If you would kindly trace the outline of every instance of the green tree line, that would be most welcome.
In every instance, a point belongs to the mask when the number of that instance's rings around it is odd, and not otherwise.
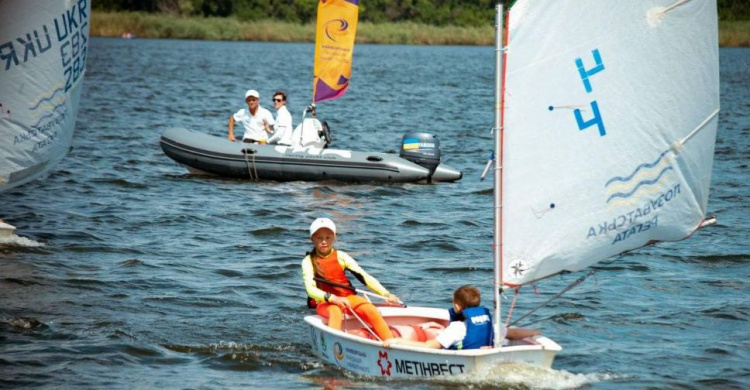
[[[315,19],[318,0],[92,0],[93,10],[113,12],[132,11],[187,16],[210,17],[233,17],[243,21],[253,21],[270,19],[293,23],[309,23]],[[494,23],[494,6],[497,0],[360,0],[360,21],[376,23],[391,22],[410,22],[439,26],[476,26]],[[730,0],[717,0],[720,20],[731,21],[750,20],[750,1]]]

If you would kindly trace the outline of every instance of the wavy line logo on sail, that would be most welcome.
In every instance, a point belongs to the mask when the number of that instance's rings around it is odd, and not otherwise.
[[[59,85],[52,87],[54,88],[51,93],[47,96],[43,96],[35,103],[29,109],[33,111],[37,108],[43,103],[51,101],[57,94],[64,91],[64,86],[61,84],[57,84]]]
[[[325,33],[328,38],[336,43],[338,38],[345,36],[349,34],[349,22],[343,19],[334,19],[325,23],[324,28]]]
[[[38,127],[46,120],[52,117],[59,112],[64,112],[67,100],[64,91],[64,86],[60,84],[60,85],[53,87],[52,91],[40,96],[37,101],[28,108],[31,113],[30,120],[36,122],[29,127],[35,128]]]
[[[658,188],[654,188],[674,169],[666,156],[669,151],[667,150],[660,154],[658,158],[653,162],[640,164],[628,175],[623,177],[619,176],[611,178],[605,183],[607,198],[606,202],[611,207],[634,204],[640,196],[658,191]]]

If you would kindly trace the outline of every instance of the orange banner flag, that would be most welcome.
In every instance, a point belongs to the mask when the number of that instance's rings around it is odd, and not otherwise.
[[[351,65],[358,20],[358,0],[320,0],[318,5],[314,72],[313,103],[335,99],[343,96],[348,87],[351,74]]]

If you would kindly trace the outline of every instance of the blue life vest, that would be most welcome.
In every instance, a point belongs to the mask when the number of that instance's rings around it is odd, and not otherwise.
[[[477,349],[486,346],[493,346],[494,333],[491,314],[487,308],[479,306],[464,309],[458,314],[451,308],[449,311],[451,321],[459,321],[463,320],[466,326],[466,335],[462,341],[451,347],[451,349]]]

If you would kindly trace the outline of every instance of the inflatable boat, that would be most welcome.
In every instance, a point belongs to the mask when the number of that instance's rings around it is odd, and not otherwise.
[[[220,137],[182,128],[170,128],[161,135],[160,146],[166,155],[186,168],[193,174],[209,175],[256,180],[296,181],[313,181],[330,180],[364,182],[368,181],[389,182],[452,182],[462,179],[461,172],[442,163],[438,137],[427,133],[410,133],[403,136],[400,155],[393,154],[331,149],[326,146],[330,141],[330,132],[324,123],[308,117],[300,126],[309,124],[320,130],[321,139],[311,142],[301,142],[295,146],[256,144],[231,141],[224,137]]]

